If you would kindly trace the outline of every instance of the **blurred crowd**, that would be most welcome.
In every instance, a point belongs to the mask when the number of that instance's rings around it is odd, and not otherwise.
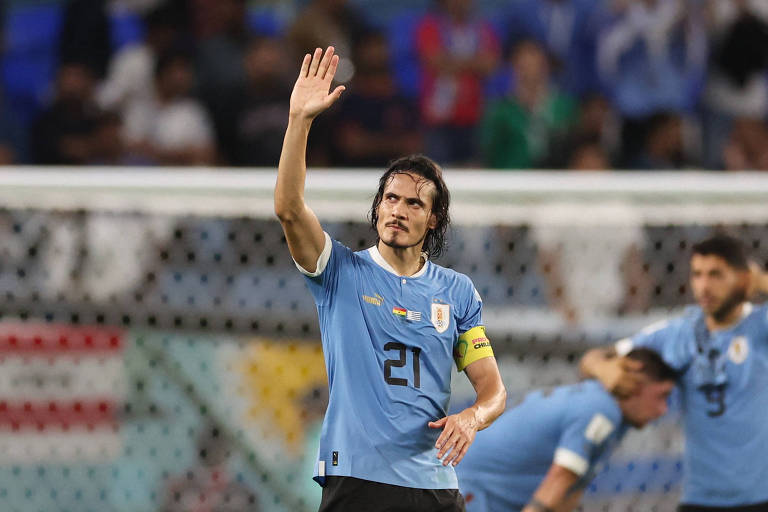
[[[288,117],[288,99],[303,53],[333,44],[342,58],[336,78],[348,87],[340,102],[316,120],[308,148],[310,166],[379,167],[398,155],[422,151],[446,166],[504,169],[644,170],[679,169],[768,170],[768,3],[764,0],[451,0],[400,1],[356,0],[255,1],[239,0],[74,0],[42,3],[17,0],[0,4],[2,79],[0,87],[0,164],[276,166]]]

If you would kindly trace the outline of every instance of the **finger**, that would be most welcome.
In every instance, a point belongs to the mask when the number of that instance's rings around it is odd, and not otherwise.
[[[321,79],[325,79],[328,70],[332,60],[333,56],[335,50],[333,46],[329,46],[326,51],[321,61],[319,66],[318,75]]]
[[[445,454],[449,452],[456,443],[461,439],[461,434],[457,431],[453,431],[451,434],[446,436],[445,442],[440,445],[438,453],[438,458],[442,459]]]
[[[446,427],[441,434],[437,440],[435,444],[435,448],[439,450],[438,458],[442,457],[442,452],[445,444],[447,443],[450,438],[452,434],[452,428]]]
[[[311,56],[308,52],[304,57],[301,67],[299,75],[300,78],[306,77],[308,72],[311,59]]]
[[[463,444],[463,438],[457,432],[441,450],[442,454],[438,457],[443,461],[443,465],[446,466],[451,462],[451,460],[457,456],[459,447]]]
[[[325,103],[325,107],[328,108],[339,99],[345,88],[344,86],[338,86],[335,90],[326,97]]]
[[[317,72],[320,62],[322,54],[322,48],[316,48],[313,55],[310,66],[308,76],[311,78],[316,76]]]
[[[444,461],[446,464],[450,464],[456,466],[466,452],[467,442],[465,438],[461,438],[456,444],[453,449],[451,453],[450,452]]]
[[[323,78],[330,84],[333,80],[337,71],[338,65],[340,59],[338,55],[333,55],[332,59],[331,59],[326,73]]]
[[[447,421],[447,417],[445,417],[433,422],[429,422],[428,425],[431,428],[442,428],[445,424]],[[342,87],[344,86],[339,86]],[[339,89],[338,87],[337,90]]]
[[[453,466],[455,466],[459,464],[466,454],[471,443],[470,442],[466,442],[461,449],[461,450],[458,457],[452,462]]]

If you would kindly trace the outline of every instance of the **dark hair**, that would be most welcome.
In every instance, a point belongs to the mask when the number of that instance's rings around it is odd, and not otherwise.
[[[748,270],[749,264],[746,249],[741,241],[731,236],[721,233],[701,241],[693,245],[692,250],[692,254],[705,255],[713,255],[721,257],[731,267],[738,270]]]
[[[164,28],[174,29],[181,21],[174,15],[176,14],[173,9],[169,4],[164,4],[149,10],[143,17],[144,24],[147,30],[150,30]]]
[[[192,62],[190,55],[185,51],[177,49],[174,49],[160,55],[157,59],[155,64],[154,75],[155,79],[157,79],[169,68],[178,63],[182,63],[191,68]]]
[[[666,364],[658,353],[651,349],[641,347],[631,350],[626,357],[633,360],[641,362],[643,366],[641,372],[647,376],[653,381],[660,382],[671,380],[677,380],[678,374],[673,368]]]
[[[429,230],[424,239],[423,250],[432,258],[440,257],[445,245],[445,235],[450,222],[449,210],[450,194],[442,176],[442,171],[436,162],[423,155],[409,155],[392,161],[384,174],[380,177],[378,190],[374,198],[369,215],[372,228],[376,231],[378,219],[378,209],[383,197],[386,186],[394,175],[410,173],[421,177],[435,184],[435,190],[432,200],[432,212],[436,217],[437,223],[434,229]]]

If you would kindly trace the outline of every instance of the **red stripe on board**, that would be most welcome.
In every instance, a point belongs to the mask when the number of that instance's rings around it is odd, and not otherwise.
[[[42,431],[53,427],[65,430],[75,427],[84,427],[91,429],[107,425],[117,429],[117,423],[116,412],[117,406],[111,399],[98,399],[59,401],[17,401],[0,399],[0,430],[15,432],[33,430]]]
[[[95,352],[117,352],[122,350],[124,345],[124,332],[118,328],[89,326],[75,326],[59,324],[21,323],[0,322],[0,354],[70,354],[74,352],[85,352],[91,354]]]

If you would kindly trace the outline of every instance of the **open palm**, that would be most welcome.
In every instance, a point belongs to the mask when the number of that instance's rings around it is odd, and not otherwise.
[[[290,98],[290,114],[312,119],[331,106],[340,96],[344,90],[344,86],[339,86],[329,93],[330,87],[336,72],[339,60],[338,56],[334,54],[334,47],[328,47],[324,54],[321,48],[317,48],[313,55],[306,54],[303,61],[299,75]]]

